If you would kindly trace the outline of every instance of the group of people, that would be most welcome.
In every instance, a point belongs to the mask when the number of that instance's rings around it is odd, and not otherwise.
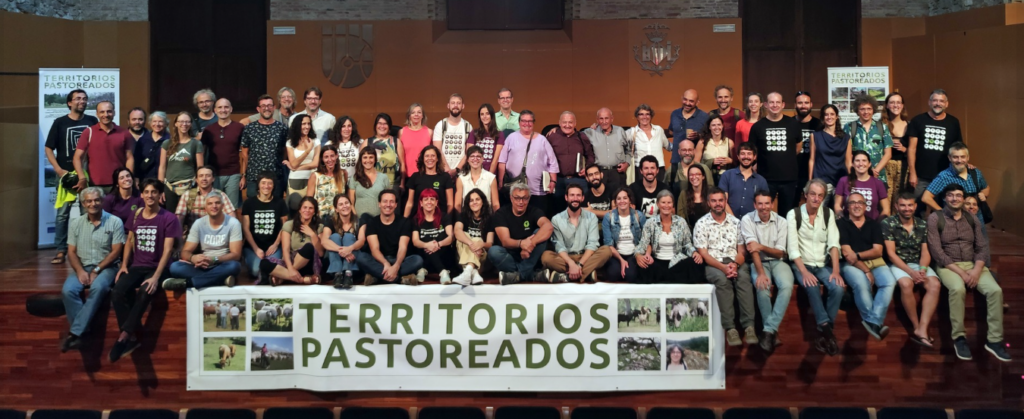
[[[500,284],[605,281],[613,282],[714,284],[728,345],[755,344],[772,353],[795,282],[806,290],[820,333],[815,347],[833,356],[839,350],[831,328],[848,284],[868,333],[881,340],[889,333],[884,319],[897,284],[914,327],[912,341],[933,348],[928,326],[938,303],[940,283],[948,289],[954,347],[959,358],[971,359],[963,327],[965,290],[976,288],[988,298],[988,350],[1001,360],[1010,360],[1002,339],[1002,291],[986,267],[990,262],[985,230],[988,184],[970,161],[956,118],[945,113],[949,97],[939,89],[931,95],[928,112],[908,120],[900,94],[889,94],[879,121],[874,121],[875,99],[857,98],[858,120],[842,125],[835,106],[826,104],[814,118],[810,93],[796,93],[796,118],[784,115],[782,94],[747,94],[745,111],[732,108],[732,88],[715,88],[716,110],[700,111],[697,91],[686,90],[666,129],[652,123],[656,112],[645,103],[636,107],[634,128],[616,126],[610,109],[600,109],[592,126],[578,130],[576,114],[566,111],[546,133],[535,130],[536,115],[529,110],[513,111],[511,90],[498,91],[499,110],[487,103],[478,107],[477,128],[462,117],[464,98],[452,93],[447,102],[448,116],[428,129],[422,105],[412,103],[400,128],[384,112],[375,117],[372,137],[362,139],[352,118],[336,118],[320,108],[322,93],[316,86],[304,91],[305,110],[296,113],[291,88],[258,98],[257,114],[235,123],[230,102],[204,89],[193,96],[198,113],[181,112],[170,122],[164,113],[132,109],[128,131],[114,124],[112,103],[97,103],[97,119],[84,114],[87,94],[79,89],[68,94],[69,114],[56,121],[45,146],[59,181],[55,264],[68,260],[73,270],[63,289],[72,330],[62,342],[63,351],[77,347],[97,306],[110,291],[122,332],[109,355],[113,361],[137,348],[139,321],[155,291],[234,284],[244,268],[260,285],[332,283],[336,288],[387,283],[417,285],[432,273],[444,284],[474,285],[484,283],[482,272],[493,268]],[[68,224],[69,207],[79,202],[86,215]],[[764,322],[760,334],[755,329],[755,301]],[[918,316],[915,288],[925,289]]]

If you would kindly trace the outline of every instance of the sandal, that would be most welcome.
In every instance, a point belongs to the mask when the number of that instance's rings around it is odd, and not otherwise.
[[[66,256],[66,252],[58,252],[55,256],[51,261],[51,264],[58,265],[56,264],[61,264],[65,263]]]
[[[916,335],[911,335],[910,339],[915,343],[923,347],[930,348],[934,348],[932,338],[919,336],[915,334]]]
[[[319,276],[305,276],[301,278],[301,283],[307,285],[313,285],[320,284],[320,280]]]

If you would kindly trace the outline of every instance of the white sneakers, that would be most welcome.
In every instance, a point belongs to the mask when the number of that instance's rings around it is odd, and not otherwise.
[[[464,266],[464,271],[459,275],[452,279],[451,282],[464,286],[478,285],[483,283],[483,278],[475,268],[471,265],[468,264]],[[442,284],[445,284],[444,280],[442,275]]]

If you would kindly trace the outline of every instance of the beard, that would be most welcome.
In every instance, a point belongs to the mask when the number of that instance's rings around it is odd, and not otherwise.
[[[139,126],[137,130],[133,125],[130,129],[131,132],[136,134],[140,134],[144,132],[144,126]]]
[[[450,116],[453,117],[459,117],[461,114],[462,110],[450,110]]]
[[[740,160],[740,166],[743,168],[749,168],[753,166],[754,162],[753,160],[749,161]]]
[[[602,182],[599,178],[598,180],[588,182],[589,186],[593,189],[594,188],[598,188],[601,186]]]
[[[582,204],[578,201],[568,202],[568,208],[572,211],[574,212],[579,210],[580,209]]]
[[[799,109],[795,110],[798,117],[798,119],[803,119],[807,117],[811,113],[811,109],[807,109],[803,110]]]

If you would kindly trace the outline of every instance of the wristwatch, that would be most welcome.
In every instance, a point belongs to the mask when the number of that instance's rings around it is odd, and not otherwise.
[[[217,264],[218,262],[218,258],[216,255],[213,259],[213,264]]]
[[[94,273],[99,273],[101,270],[99,266],[97,266],[91,271]]]

